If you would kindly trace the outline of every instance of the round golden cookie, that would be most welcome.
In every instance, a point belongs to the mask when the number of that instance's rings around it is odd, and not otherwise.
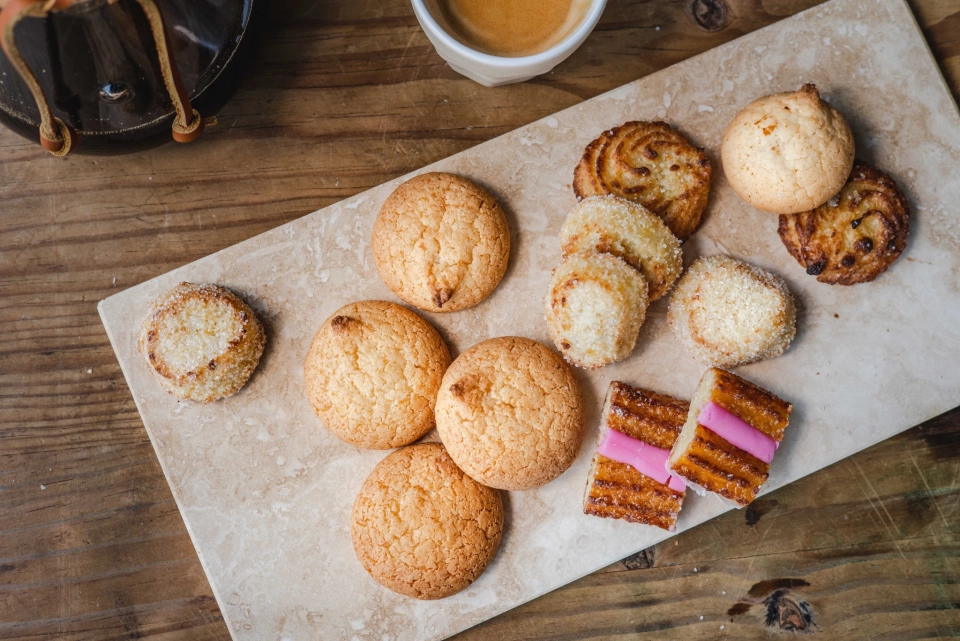
[[[468,179],[448,173],[427,173],[415,177],[400,185],[385,201],[374,225],[372,247],[376,265],[381,277],[394,293],[408,303],[426,311],[437,312],[452,312],[471,307],[481,302],[494,290],[506,271],[510,248],[510,234],[503,211],[491,195]]]
[[[779,234],[788,251],[806,270],[808,274],[816,276],[818,281],[831,284],[851,285],[871,281],[886,270],[904,249],[909,231],[909,207],[906,199],[891,177],[876,168],[856,164],[847,182],[836,196],[814,210],[792,215],[780,215]]]
[[[440,443],[428,443],[402,448],[390,454],[376,466],[364,483],[353,506],[351,531],[354,550],[361,564],[378,583],[400,594],[420,599],[439,599],[459,592],[481,575],[495,555],[501,540],[504,516],[500,492],[477,483],[458,468]]]
[[[508,490],[523,490],[540,486],[557,477],[571,465],[577,454],[583,437],[584,407],[579,386],[571,371],[559,355],[537,341],[516,337],[499,337],[477,344],[459,356],[444,375],[436,406],[437,427],[441,440],[458,466],[474,479],[487,486]]]
[[[781,278],[750,264],[725,256],[714,256],[695,260],[681,279],[671,296],[668,318],[676,336],[694,357],[707,366],[726,368],[780,356],[795,336],[796,310],[792,296]]]
[[[578,203],[568,216],[561,229],[560,236],[561,247],[564,256],[591,251],[610,254],[619,257],[642,274],[648,286],[648,297],[650,302],[656,300],[668,291],[682,271],[682,254],[679,241],[661,219],[641,205],[613,195],[586,197]]]
[[[230,396],[242,388],[254,371],[264,350],[266,339],[263,327],[253,310],[229,290],[214,284],[196,284],[184,282],[154,302],[141,328],[138,347],[148,366],[164,388],[179,398],[205,403]]]
[[[682,134],[663,122],[632,121],[604,132],[587,146],[581,159],[574,172],[573,189],[578,200],[592,196],[614,194],[640,204],[660,217],[679,240],[684,241],[697,230],[707,203],[710,185],[711,165],[703,150],[692,146]]]
[[[588,252],[565,257],[553,272],[550,287],[544,300],[545,312],[549,335],[566,360],[576,366],[588,369],[593,369],[627,358],[634,348],[648,306],[647,285],[642,275],[620,258],[610,254]]]
[[[413,442],[432,429],[434,404],[443,374],[450,362],[449,351],[437,331],[418,315],[396,304],[382,301],[362,301],[344,306],[327,319],[316,333],[308,352],[304,369],[307,397],[326,427],[343,441],[362,447],[376,449],[389,449]]]
[[[855,146],[851,129],[841,113],[821,99],[814,84],[805,84],[799,91],[769,95],[752,102],[737,115],[728,127],[722,143],[722,161],[724,173],[731,186],[741,198],[756,208],[780,214],[791,214],[809,210],[822,204],[839,191],[845,182],[853,166]]]

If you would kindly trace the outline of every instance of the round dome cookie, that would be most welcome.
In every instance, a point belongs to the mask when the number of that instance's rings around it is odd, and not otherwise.
[[[909,230],[909,204],[892,178],[880,170],[864,165],[856,164],[847,182],[836,196],[817,208],[803,213],[780,216],[778,232],[787,250],[806,270],[809,275],[816,276],[818,281],[830,284],[850,285],[871,281],[886,270],[900,255],[905,247]]]
[[[685,241],[697,230],[707,203],[710,187],[711,165],[703,150],[695,147],[681,134],[666,123],[659,121],[632,121],[604,132],[587,146],[574,172],[572,187],[578,200],[596,195],[615,194],[642,205],[661,218],[679,240]]]
[[[787,347],[795,335],[796,308],[792,296],[781,278],[750,264],[725,256],[695,259],[672,293],[667,316],[676,336],[692,355],[705,365],[726,368],[779,356]]]
[[[243,301],[227,289],[214,284],[196,284],[184,282],[154,301],[141,327],[138,348],[151,371],[164,388],[179,398],[204,403],[227,397],[239,391],[252,375],[264,350],[266,339],[263,327],[253,310]]]
[[[396,304],[382,301],[364,301],[345,305],[328,318],[317,332],[307,354],[304,370],[307,397],[328,430],[346,442],[369,449],[389,449],[413,442],[432,429],[434,404],[443,374],[450,362],[449,351],[437,331],[418,315]]]
[[[558,349],[567,361],[578,367],[593,369],[624,359],[632,352],[646,313],[648,303],[646,283],[642,275],[615,255],[587,252],[565,257],[553,272],[549,289],[544,300],[548,332]]]
[[[547,347],[533,340],[517,337],[501,337],[488,340],[471,347],[454,361],[444,376],[436,407],[437,430],[450,455],[460,468],[475,480],[488,486],[508,490],[524,490],[540,486],[557,477],[569,467],[575,459],[583,438],[584,408],[579,385],[563,359]]]
[[[810,210],[824,203],[840,190],[850,173],[854,162],[855,144],[851,129],[842,114],[822,99],[814,84],[806,84],[798,91],[765,96],[751,103],[735,116],[724,134],[721,153],[724,173],[734,191],[746,202],[759,209],[780,214],[790,214]]]
[[[499,491],[477,483],[458,468],[441,444],[429,443],[404,447],[390,454],[376,466],[364,483],[353,506],[351,531],[354,550],[360,563],[378,583],[400,594],[420,599],[439,599],[459,592],[481,575],[495,555],[501,540],[504,518],[502,499]]]
[[[661,219],[641,205],[613,195],[585,197],[572,210],[561,228],[560,237],[562,251],[564,256],[591,251],[610,254],[619,257],[642,274],[647,283],[649,302],[655,301],[668,291],[682,271],[682,254],[679,241]]]
[[[506,271],[510,248],[510,234],[504,213],[493,197],[483,189],[467,179],[449,173],[428,173],[417,176],[402,184],[386,199],[374,225],[372,247],[375,263],[382,278],[394,293],[408,303],[426,311],[437,312],[452,312],[471,307],[481,302],[494,290]]]

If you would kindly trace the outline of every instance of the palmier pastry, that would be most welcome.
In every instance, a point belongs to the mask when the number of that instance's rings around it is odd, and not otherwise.
[[[780,215],[778,232],[788,251],[806,270],[808,274],[817,276],[818,281],[831,284],[851,285],[871,281],[886,270],[905,248],[909,227],[909,211],[906,199],[893,180],[882,171],[858,163],[838,195],[826,203],[810,211],[791,215]]]
[[[685,480],[698,494],[715,493],[734,507],[746,506],[753,501],[768,478],[771,463],[789,422],[792,405],[768,391],[727,371],[711,368],[703,376],[691,402],[687,420],[671,451],[666,469]]]
[[[712,165],[701,149],[694,147],[678,132],[663,122],[632,121],[605,132],[586,147],[584,154],[574,173],[573,188],[578,199],[612,193],[638,203],[660,216],[673,233],[683,242],[698,228],[707,203]]]

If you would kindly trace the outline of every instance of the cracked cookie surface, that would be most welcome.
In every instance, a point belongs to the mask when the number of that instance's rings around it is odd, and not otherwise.
[[[372,249],[378,271],[389,288],[404,301],[426,311],[452,312],[471,307],[481,302],[494,290],[506,271],[510,249],[510,234],[504,213],[494,198],[477,184],[457,175],[433,172],[417,176],[400,185],[385,201],[374,225]]]
[[[377,582],[398,593],[420,599],[439,599],[459,592],[481,575],[495,555],[501,540],[504,518],[502,499],[499,491],[476,482],[459,469],[441,444],[429,443],[405,447],[390,454],[376,466],[364,483],[354,504],[351,529],[354,550],[361,564]]]
[[[309,349],[304,368],[306,391],[312,406],[327,428],[342,440],[358,446],[374,449],[388,449],[414,442],[434,426],[433,411],[437,393],[443,374],[450,362],[449,351],[437,331],[421,317],[401,306],[386,301],[363,301],[343,306],[326,320],[316,334]]]
[[[436,406],[437,430],[451,457],[471,477],[488,486],[509,490],[520,490],[538,487],[557,477],[571,465],[579,450],[583,438],[584,407],[579,385],[570,369],[559,355],[536,341],[518,337],[498,337],[475,345],[457,358],[444,375]]]

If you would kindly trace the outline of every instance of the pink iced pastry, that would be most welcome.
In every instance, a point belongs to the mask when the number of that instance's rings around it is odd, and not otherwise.
[[[621,463],[629,465],[641,473],[660,483],[667,485],[675,491],[682,493],[685,489],[685,484],[682,479],[669,473],[666,468],[666,463],[669,456],[669,451],[655,447],[637,439],[632,438],[615,430],[607,428],[602,435],[596,451],[601,455]]]
[[[734,446],[769,464],[773,459],[779,443],[762,432],[756,429],[732,413],[712,401],[702,405],[697,421],[701,425],[707,428]]]

